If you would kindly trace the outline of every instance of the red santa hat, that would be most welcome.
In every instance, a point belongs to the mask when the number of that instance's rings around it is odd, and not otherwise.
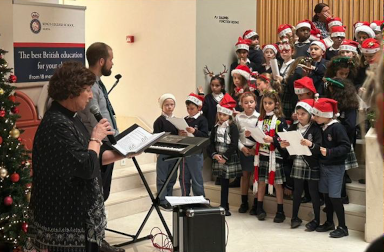
[[[239,74],[243,76],[246,80],[250,80],[251,73],[250,69],[246,66],[242,65],[238,65],[235,69],[231,71],[231,76],[233,77],[234,74]]]
[[[268,45],[263,45],[262,48],[263,53],[266,51],[264,50],[271,49],[273,50],[276,55],[278,51],[278,48],[276,44],[266,44]]]
[[[358,21],[353,24],[353,29],[356,30],[356,28],[362,25],[368,25],[369,27],[369,23],[365,21]]]
[[[317,45],[319,47],[325,52],[327,47],[326,46],[325,42],[323,41],[325,40],[320,40],[318,41],[312,41],[310,45],[310,46],[315,45]],[[309,47],[308,52],[310,52],[310,48]]]
[[[202,106],[203,104],[204,99],[203,97],[198,95],[194,93],[190,93],[187,98],[186,101],[190,101],[196,105],[198,106]]]
[[[277,30],[279,38],[286,36],[288,33],[292,33],[292,29],[293,27],[289,24],[281,24],[278,28],[278,30]]]
[[[369,38],[369,39],[364,40],[361,46],[361,52],[364,53],[369,54],[373,54],[379,51],[380,49],[380,45],[379,41],[373,38]]]
[[[242,49],[249,51],[249,46],[251,42],[249,39],[243,39],[240,37],[239,36],[238,41],[235,46],[236,47],[236,51]]]
[[[299,106],[300,107],[304,109],[310,114],[312,114],[314,104],[315,100],[313,99],[305,99],[300,101],[296,104],[295,109],[296,110],[297,110]]]
[[[310,35],[309,40],[314,41],[318,41],[322,39],[321,32],[320,30],[315,27],[312,27],[311,32],[310,30]]]
[[[332,18],[327,18],[326,22],[327,21],[328,30],[329,30],[334,26],[342,26],[343,24],[342,25],[342,21],[339,17],[336,17]]]
[[[370,38],[374,38],[375,36],[375,34],[371,27],[368,25],[371,25],[367,22],[363,22],[363,24],[359,26],[355,29],[355,38],[359,32],[363,32],[367,34]]]
[[[379,20],[375,20],[370,24],[370,28],[375,32],[380,32],[381,30],[381,26],[384,22],[384,21]]]
[[[343,38],[347,37],[345,35],[345,28],[342,26],[333,26],[331,29],[331,37],[345,37]]]
[[[337,117],[339,116],[337,104],[337,101],[327,98],[320,98],[316,101],[315,101],[312,113],[317,116],[325,118],[334,118],[335,116]]]
[[[317,94],[317,92],[312,79],[306,76],[302,78],[294,81],[294,88],[295,94],[302,94],[310,92]]]
[[[356,53],[357,53],[357,50],[359,43],[355,41],[351,40],[345,39],[342,43],[339,49],[341,51],[350,51]]]
[[[311,29],[312,25],[312,22],[309,20],[303,20],[301,21],[297,24],[295,28],[296,28],[296,31],[301,28],[305,27],[309,29]]]
[[[233,114],[233,110],[236,106],[236,101],[227,93],[226,93],[220,102],[220,104],[217,104],[217,112],[223,113],[224,114],[231,115]]]
[[[243,35],[243,39],[250,39],[255,36],[258,36],[258,33],[254,32],[256,31],[250,30],[246,30]]]

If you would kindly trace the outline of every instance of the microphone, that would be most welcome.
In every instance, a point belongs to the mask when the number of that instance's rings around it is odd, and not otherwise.
[[[90,107],[90,111],[95,117],[98,122],[102,119],[103,119],[103,117],[100,112],[99,107],[97,105],[93,105]],[[111,144],[114,145],[116,144],[116,140],[113,135],[107,135],[108,138]]]
[[[108,95],[110,93],[119,82],[119,81],[122,76],[121,74],[117,74],[116,76],[115,74],[116,81],[112,87],[108,92]]]

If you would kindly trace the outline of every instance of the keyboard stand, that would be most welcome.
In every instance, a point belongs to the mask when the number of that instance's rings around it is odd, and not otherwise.
[[[149,239],[153,239],[151,235],[149,235],[139,238],[140,235],[154,208],[156,210],[161,221],[165,229],[170,240],[173,241],[173,237],[160,210],[159,206],[160,204],[160,200],[159,195],[162,195],[172,177],[172,175],[176,172],[179,165],[183,157],[170,157],[163,160],[165,161],[178,160],[174,166],[168,176],[160,191],[155,198],[147,182],[135,157],[132,158],[135,165],[143,183],[151,199],[152,204],[147,214],[138,230],[135,235],[128,234],[106,228],[106,231],[114,232],[115,233],[132,238],[133,240],[114,245],[115,247],[120,247],[138,242]]]

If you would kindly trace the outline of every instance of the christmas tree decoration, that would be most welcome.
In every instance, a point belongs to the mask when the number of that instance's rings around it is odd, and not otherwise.
[[[26,195],[26,199],[29,204],[31,197],[31,192],[27,192]]]
[[[0,178],[3,179],[8,175],[8,173],[7,169],[6,169],[3,167],[1,167],[0,170]]]
[[[17,173],[13,173],[10,177],[10,178],[13,183],[17,183],[20,179],[20,175]]]
[[[0,251],[21,251],[27,238],[28,224],[29,220],[28,213],[29,198],[30,198],[32,178],[30,176],[31,164],[27,161],[31,159],[30,154],[25,148],[21,140],[20,135],[24,132],[16,128],[17,120],[20,118],[18,104],[16,100],[15,91],[16,87],[14,84],[17,80],[16,76],[12,75],[12,69],[8,68],[4,55],[7,51],[0,49],[0,247]]]
[[[10,132],[11,137],[16,139],[20,136],[20,132],[17,128],[13,128]]]
[[[11,196],[8,196],[4,198],[4,205],[7,206],[11,206],[13,204],[13,200]]]

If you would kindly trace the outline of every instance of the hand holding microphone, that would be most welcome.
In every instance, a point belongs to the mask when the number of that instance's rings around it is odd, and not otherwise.
[[[92,134],[92,138],[96,138],[97,139],[102,140],[107,136],[112,145],[116,144],[116,140],[113,135],[114,131],[107,119],[103,118],[97,105],[92,105],[90,108],[90,112],[94,115],[96,119],[99,123],[94,127]]]

